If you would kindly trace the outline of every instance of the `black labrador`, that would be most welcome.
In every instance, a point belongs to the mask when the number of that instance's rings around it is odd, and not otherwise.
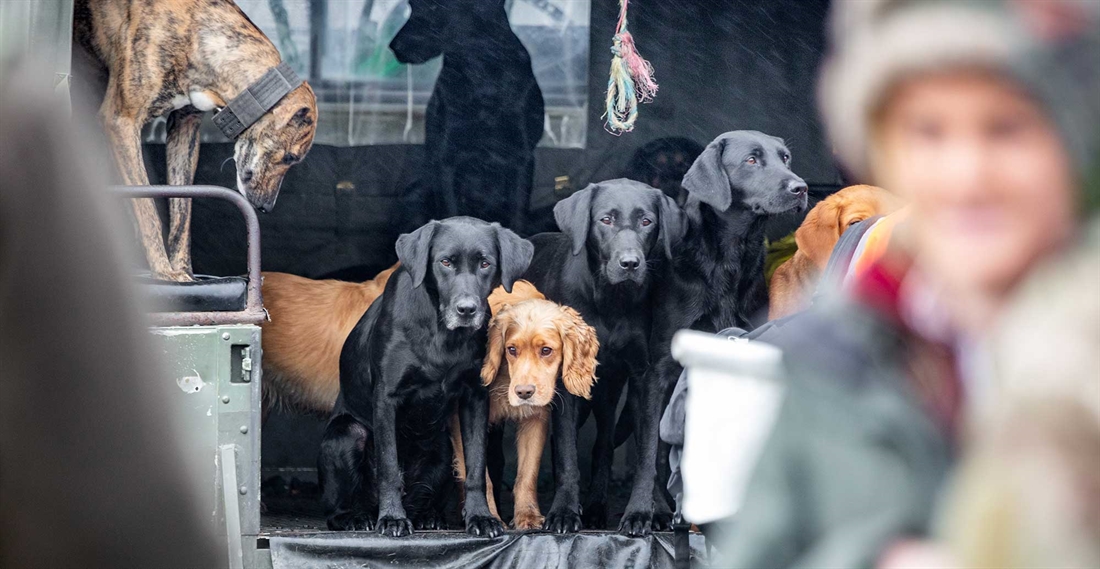
[[[413,227],[425,221],[414,216],[473,215],[518,230],[523,229],[533,181],[534,149],[543,134],[544,104],[528,52],[509,25],[504,0],[410,0],[411,16],[389,45],[400,62],[418,64],[443,54],[443,63],[426,110],[425,167],[421,178],[405,192],[405,210],[414,217],[408,226]]]
[[[370,530],[376,525],[381,534],[398,538],[416,529],[437,529],[443,527],[443,509],[454,486],[448,420],[457,407],[460,414],[467,472],[464,518],[468,534],[495,537],[504,532],[501,523],[490,515],[485,494],[485,455],[488,424],[488,393],[478,377],[486,349],[489,293],[500,284],[508,291],[532,261],[533,245],[509,230],[477,219],[461,217],[432,222],[398,239],[396,249],[401,265],[387,284],[382,296],[372,304],[345,341],[340,360],[340,394],[321,443],[319,473],[328,526],[331,530]]]
[[[674,200],[657,189],[635,181],[620,179],[590,185],[554,206],[554,215],[561,232],[534,235],[535,258],[525,277],[551,300],[574,307],[597,332],[600,343],[596,383],[591,406],[599,430],[593,451],[592,479],[583,513],[583,525],[589,528],[605,528],[608,516],[607,499],[609,492],[616,406],[623,386],[629,384],[628,397],[633,400],[649,392],[638,384],[645,380],[653,279],[663,262],[672,256],[685,229],[685,220]],[[557,487],[554,502],[546,517],[544,528],[556,532],[579,531],[582,522],[579,501],[579,477],[576,446],[576,431],[580,412],[587,411],[588,402],[565,394],[563,404],[553,407],[553,461]],[[652,516],[652,485],[640,490],[637,482],[619,531],[635,534],[640,512],[649,512],[643,523],[648,527]],[[672,515],[662,522],[667,526]],[[644,400],[634,404],[645,407]]]
[[[652,334],[649,346],[651,364],[645,385],[653,390],[646,398],[647,405],[631,407],[637,452],[643,472],[636,473],[636,481],[653,489],[658,467],[658,422],[682,368],[669,354],[672,334],[683,328],[712,332],[731,327],[750,329],[752,320],[767,306],[767,291],[764,283],[765,225],[769,216],[807,207],[808,186],[791,169],[791,154],[782,139],[755,131],[732,131],[719,136],[707,146],[685,175],[683,185],[688,193],[686,205],[687,227],[683,245],[656,284]]]

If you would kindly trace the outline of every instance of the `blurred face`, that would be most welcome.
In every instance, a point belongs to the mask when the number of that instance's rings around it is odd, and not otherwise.
[[[1074,229],[1076,195],[1070,160],[1052,122],[1038,105],[1008,81],[981,72],[965,71],[914,78],[896,87],[878,116],[872,165],[879,184],[911,202],[910,236],[917,263],[933,278],[953,293],[965,295],[1002,295],[1010,290],[1038,259],[1064,242]]]

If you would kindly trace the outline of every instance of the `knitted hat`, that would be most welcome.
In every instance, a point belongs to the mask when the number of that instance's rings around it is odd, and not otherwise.
[[[819,104],[835,153],[852,174],[869,181],[868,148],[872,117],[890,88],[901,79],[921,73],[968,67],[987,69],[1015,81],[1039,102],[1056,124],[1080,174],[1085,172],[1096,155],[1096,131],[1100,129],[1100,49],[1093,28],[1070,41],[1042,42],[1027,30],[1007,5],[1000,1],[938,0],[854,0],[835,3],[830,26],[830,53],[823,65],[819,88]]]

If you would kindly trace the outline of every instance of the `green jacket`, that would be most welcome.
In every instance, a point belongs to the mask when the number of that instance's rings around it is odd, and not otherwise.
[[[844,302],[810,310],[786,325],[783,336],[773,341],[785,350],[785,363],[789,375],[787,392],[774,429],[747,490],[745,501],[734,521],[715,529],[722,566],[752,569],[799,567],[820,569],[872,567],[886,546],[898,537],[921,536],[928,532],[939,490],[952,461],[952,442],[924,411],[902,367],[907,349],[900,332],[868,308]]]

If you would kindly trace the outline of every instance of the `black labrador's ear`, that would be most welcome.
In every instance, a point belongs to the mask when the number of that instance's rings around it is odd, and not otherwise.
[[[414,288],[418,288],[423,284],[428,268],[431,241],[439,222],[434,220],[410,233],[400,235],[396,244],[396,251],[399,261],[412,275]]]
[[[507,293],[511,293],[514,282],[522,276],[530,264],[534,253],[534,245],[529,241],[520,237],[510,230],[496,223],[492,224],[496,229],[498,243],[501,285]]]
[[[589,231],[591,204],[592,197],[599,184],[589,184],[587,187],[574,193],[565,199],[558,202],[554,208],[554,214],[557,225],[561,231],[572,239],[572,255],[578,255],[583,250]]]
[[[657,191],[658,195],[658,204],[660,220],[660,232],[666,255],[669,259],[673,258],[673,251],[683,238],[686,231],[685,215],[682,209],[677,205],[676,201],[661,191]]]
[[[725,148],[725,138],[720,138],[711,142],[695,161],[683,178],[682,185],[690,194],[700,201],[709,205],[720,211],[726,211],[732,203],[732,187],[722,161]]]

